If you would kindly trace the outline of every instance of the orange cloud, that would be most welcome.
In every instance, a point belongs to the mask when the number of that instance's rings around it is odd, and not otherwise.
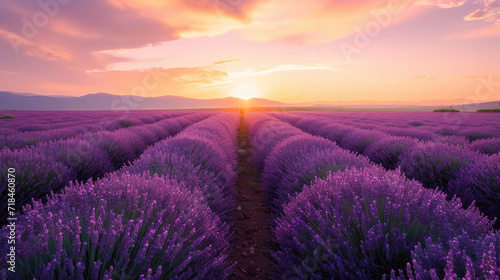
[[[294,46],[328,42],[350,35],[370,24],[386,28],[407,19],[413,7],[425,5],[446,8],[458,7],[468,3],[478,4],[477,10],[466,16],[466,20],[498,21],[499,0],[322,0],[313,1],[291,0],[100,0],[70,1],[49,11],[36,1],[2,0],[0,4],[0,59],[5,70],[15,73],[22,73],[14,83],[10,73],[0,72],[0,81],[11,88],[30,83],[33,91],[44,90],[61,91],[65,89],[75,94],[78,87],[81,94],[96,89],[113,93],[128,93],[135,83],[140,83],[144,73],[135,69],[160,65],[165,68],[189,66],[193,68],[176,68],[161,70],[170,75],[154,94],[194,92],[202,85],[222,84],[238,78],[258,76],[263,79],[266,74],[287,71],[290,76],[299,70],[319,69],[336,70],[329,66],[318,65],[313,63],[335,64],[335,50],[325,50],[327,44],[301,48],[301,52]],[[146,47],[168,44],[175,40],[194,40],[176,48],[173,54],[166,51],[137,56],[128,55],[128,50],[139,50],[148,51]],[[452,34],[449,38],[471,38],[499,36],[498,25]],[[203,43],[221,34],[231,35],[206,47]],[[244,62],[234,65],[227,65],[233,57],[241,58]],[[219,65],[233,70],[228,72],[210,69]],[[17,47],[18,55],[12,55],[12,41]],[[395,44],[385,49],[390,51],[399,46]],[[43,0],[44,3],[59,3],[55,0]],[[122,69],[131,71],[102,71],[102,69],[113,70]],[[261,68],[262,64],[278,66]],[[208,67],[192,67],[200,65],[211,65]],[[325,84],[317,83],[318,88]]]
[[[132,9],[143,15],[161,22],[170,27],[176,37],[185,38],[220,35],[234,30],[245,38],[258,41],[276,41],[299,45],[327,42],[355,33],[357,29],[364,28],[366,24],[383,21],[381,29],[398,23],[412,7],[424,5],[445,8],[453,8],[461,6],[473,0],[367,0],[341,1],[321,0],[305,2],[301,0],[176,0],[149,0],[140,2],[132,0],[108,0],[121,9]],[[481,0],[485,7],[490,13],[494,13],[495,2],[500,0]],[[470,14],[466,19],[473,18]]]
[[[219,61],[212,64],[216,65],[220,65],[233,63],[238,62],[240,62],[240,60],[225,60],[223,61]]]
[[[463,5],[468,1],[466,0],[423,0],[421,1],[416,1],[416,4],[426,5],[437,6],[443,8],[453,8],[458,7]]]
[[[276,72],[285,71],[313,70],[324,70],[339,71],[343,71],[343,70],[327,65],[277,65],[275,66],[270,66],[262,67],[255,69],[246,69],[240,72],[235,72],[229,73],[229,77],[234,79],[235,78],[245,78],[257,76],[261,76],[269,74]]]

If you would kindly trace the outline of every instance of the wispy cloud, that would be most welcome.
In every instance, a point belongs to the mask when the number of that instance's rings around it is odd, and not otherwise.
[[[423,75],[419,76],[414,76],[406,77],[405,80],[416,80],[414,81],[423,80],[482,80],[490,78],[498,78],[498,76],[478,75],[465,76],[449,77],[440,77],[432,75]]]
[[[419,1],[415,1],[415,4],[418,5],[426,5],[437,6],[443,8],[453,8],[458,7],[463,5],[468,1],[466,0],[421,0]]]
[[[2,74],[6,74],[15,75],[19,74],[19,73],[12,71],[4,70],[0,70],[1,75]]]
[[[487,26],[482,26],[471,30],[455,32],[443,38],[443,40],[449,40],[466,39],[485,38],[489,38],[500,37],[500,25],[485,25]]]
[[[33,21],[33,16],[45,12],[36,1],[2,0],[0,4],[0,60],[5,71],[0,71],[0,83],[14,89],[21,87],[18,91],[61,90],[71,90],[72,94],[100,91],[108,91],[114,93],[126,93],[141,81],[143,73],[137,70],[159,65],[169,76],[155,94],[170,92],[178,93],[195,91],[201,87],[216,87],[242,79],[289,71],[344,71],[333,66],[340,56],[333,50],[334,41],[349,35],[356,35],[357,31],[376,21],[374,15],[395,4],[409,8],[425,5],[443,8],[462,7],[452,24],[443,18],[445,28],[464,19],[489,22],[485,24],[467,22],[464,26],[474,26],[464,33],[463,26],[457,26],[450,38],[500,37],[499,25],[487,24],[491,22],[499,23],[500,0],[401,0],[397,1],[377,0],[338,1],[326,0],[309,1],[297,0],[150,0],[146,1],[126,0],[98,0],[70,1],[59,9],[55,16],[48,16],[48,22],[41,27],[33,26],[37,29],[36,36],[25,36],[26,22]],[[129,51],[149,51],[148,47],[173,44],[185,40],[171,53],[168,48],[158,51],[151,51],[150,55],[132,56]],[[400,17],[405,20],[411,17],[403,12],[397,15],[390,13],[390,22],[386,27],[397,25]],[[348,69],[359,72],[364,69],[372,75],[375,71],[365,65],[353,64]],[[409,22],[404,34],[413,38],[413,33],[419,23]],[[366,52],[366,60],[376,60],[381,51],[373,44],[373,54]],[[395,37],[384,51],[390,52],[399,46]],[[470,49],[457,50],[458,65]],[[437,75],[453,75],[454,69],[450,70],[443,67],[443,73],[436,71]],[[402,66],[395,62],[384,61],[384,66],[388,65],[395,69]],[[329,82],[332,75],[325,75],[325,84],[318,83],[318,88]],[[420,60],[431,61],[442,56],[430,56]],[[424,47],[430,50],[432,42],[426,42]],[[452,59],[438,63],[452,65]],[[409,66],[417,61],[401,61]],[[330,64],[305,64],[309,62]],[[492,59],[484,63],[497,62]],[[484,69],[476,65],[475,69]],[[265,67],[259,65],[275,65]],[[209,45],[202,44],[209,41]]]
[[[229,73],[229,78],[245,78],[270,74],[275,72],[286,71],[314,70],[320,70],[341,71],[345,71],[335,67],[327,65],[277,65],[275,66],[269,66],[251,69],[247,69],[243,71],[237,72],[233,72]]]
[[[468,15],[464,18],[466,21],[479,20],[483,20],[494,23],[500,26],[500,0],[480,0],[476,2],[481,3],[481,7],[477,9],[473,12]]]
[[[215,65],[221,65],[234,63],[239,62],[241,61],[238,59],[234,59],[236,60],[230,60],[218,61],[212,64]]]
[[[0,40],[3,40],[9,44],[10,44],[15,54],[16,53],[20,53],[26,56],[35,57],[42,60],[65,61],[72,59],[74,57],[68,52],[62,48],[49,42],[45,44],[43,44],[33,41],[27,39],[14,33],[8,31],[0,27]]]

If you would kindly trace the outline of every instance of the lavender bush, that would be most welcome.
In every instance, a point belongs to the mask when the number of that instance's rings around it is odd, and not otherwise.
[[[103,152],[101,148],[96,145],[84,140],[74,139],[68,139],[70,140],[43,143],[31,149],[52,158],[57,161],[62,163],[70,169],[72,174],[72,180],[86,181],[88,179],[96,179],[102,176],[107,172],[113,169],[111,159]]]
[[[240,114],[220,114],[191,126],[175,137],[166,140],[158,143],[144,152],[138,160],[134,161],[132,165],[121,169],[120,173],[142,174],[146,172],[152,176],[156,175],[172,179],[178,182],[184,182],[187,188],[204,194],[203,198],[207,205],[225,221],[230,221],[234,220],[235,194],[234,185],[236,181],[236,132],[238,127]],[[224,151],[227,148],[232,150]]]
[[[476,206],[485,214],[491,218],[500,218],[500,155],[494,155],[488,157],[483,160],[471,162],[465,165],[462,169],[449,183],[448,188],[449,192],[461,198],[465,206],[469,205],[474,201]]]
[[[371,145],[378,141],[387,137],[387,134],[379,131],[371,130],[364,130],[358,129],[353,131],[346,134],[342,139],[339,144],[343,148],[347,149],[360,154],[364,154],[365,150]]]
[[[143,127],[154,133],[155,136],[160,140],[167,138],[170,134],[168,129],[169,128],[160,126],[162,123],[163,122],[158,122],[160,123],[144,125]]]
[[[379,130],[394,136],[407,137],[409,137],[417,139],[423,141],[433,141],[438,138],[438,135],[432,132],[426,130],[411,128],[379,128]]]
[[[126,128],[130,127],[144,124],[141,120],[137,119],[121,119],[116,121],[121,127]]]
[[[31,132],[19,133],[14,135],[10,135],[0,140],[1,145],[7,148],[12,149],[19,149],[36,144],[42,142],[54,141],[66,139],[73,137],[77,135],[92,132],[96,132],[100,130],[97,125],[82,125],[74,127],[69,127],[57,129],[48,130]]]
[[[372,161],[377,164],[381,164],[384,168],[393,170],[397,168],[399,160],[402,154],[406,153],[410,151],[415,148],[418,144],[418,140],[412,138],[406,137],[398,137],[390,136],[381,139],[377,141],[371,145],[367,148],[364,154]]]
[[[38,199],[43,197],[52,189],[57,190],[62,188],[73,178],[71,171],[68,167],[52,158],[31,150],[26,150],[13,152],[7,149],[0,150],[0,179],[2,183],[0,185],[0,193],[2,196],[0,207],[5,210],[0,213],[0,220],[4,223],[6,222],[7,208],[7,170],[12,167],[16,170],[14,174],[16,179],[16,205],[20,206],[29,202],[31,198]]]
[[[386,172],[378,168],[361,170],[352,169],[328,175],[325,179],[316,181],[311,187],[307,187],[284,208],[282,217],[277,220],[274,232],[279,251],[273,253],[280,274],[287,279],[380,279],[382,275],[405,268],[412,257],[411,253],[416,245],[425,243],[427,237],[446,242],[464,231],[468,232],[471,238],[476,239],[491,230],[492,225],[476,208],[463,209],[459,200],[446,201],[446,195],[440,192],[423,188],[419,182],[409,181],[395,171]]]
[[[144,142],[146,146],[152,145],[160,140],[154,131],[153,131],[147,128],[149,127],[143,126],[136,126],[131,128],[127,131],[129,131],[135,134],[141,138]]]
[[[126,163],[135,159],[147,148],[146,144],[142,138],[133,132],[126,130],[121,130],[116,132],[100,132],[95,134],[82,136],[81,139],[85,140],[100,148],[110,159],[115,169],[119,168]]]
[[[499,232],[490,232],[479,238],[471,238],[467,232],[463,232],[448,242],[434,241],[428,237],[425,241],[425,247],[419,243],[412,252],[412,260],[407,265],[406,269],[401,270],[399,275],[406,273],[409,279],[465,279],[469,280],[478,279],[484,280],[489,279],[498,279],[500,276],[500,236]],[[396,277],[393,271],[390,280],[402,279]]]
[[[104,121],[105,116],[98,117],[98,120],[87,119],[84,123],[79,123],[75,125],[66,126],[59,128],[49,128],[55,125],[53,122],[48,128],[40,131],[31,131],[0,137],[0,146],[4,146],[10,149],[19,149],[39,143],[44,142],[62,140],[68,139],[76,136],[80,134],[85,134],[103,131],[114,131],[123,127],[116,121]],[[131,120],[126,119],[122,121],[128,123],[136,127],[149,128],[155,125],[149,125],[155,122],[160,121],[166,118],[173,118],[185,115],[185,113],[175,112],[171,114],[147,116]],[[158,134],[157,137],[162,139],[167,136],[161,137]],[[143,123],[148,123],[148,125],[141,125]]]
[[[39,131],[47,129],[45,125],[33,123],[31,124],[26,124],[22,125],[17,128],[18,132],[24,132]]]
[[[467,147],[472,150],[477,151],[481,153],[490,155],[497,154],[500,152],[500,138],[494,138],[490,139],[483,139],[477,140],[469,144]]]
[[[468,149],[443,143],[437,143],[429,142],[419,145],[413,149],[410,153],[406,153],[401,156],[399,164],[402,171],[410,178],[420,181],[425,187],[430,188],[441,187],[446,193],[449,181],[458,174],[460,170],[467,162],[481,160],[484,158],[478,153]]]
[[[158,120],[153,116],[145,116],[143,117],[138,117],[137,119],[143,123],[144,124],[150,124],[155,122]]]
[[[456,129],[448,128],[447,126],[445,127],[438,127],[435,132],[442,136],[454,136],[459,134],[459,133]]]
[[[410,124],[408,125],[415,127],[417,127],[425,125],[425,123],[418,121],[413,121],[408,123]]]
[[[44,143],[20,150],[11,151],[3,148],[0,158],[3,168],[13,167],[22,174],[18,179],[19,192],[17,193],[18,199],[16,206],[20,207],[32,199],[40,199],[52,191],[57,192],[70,181],[74,180],[85,181],[89,179],[95,179],[122,166],[126,162],[135,159],[146,147],[143,141],[140,137],[126,129],[113,132],[104,132],[85,134],[78,137],[66,140]],[[188,123],[192,121],[198,121],[212,114],[195,114],[189,118]],[[2,184],[2,192],[6,192],[6,186]],[[6,176],[7,172],[4,172],[2,176]]]
[[[1,271],[4,276],[8,273],[9,279],[200,279],[226,279],[230,275],[232,268],[228,261],[228,227],[224,224],[205,206],[199,203],[199,197],[174,182],[157,178],[151,178],[139,176],[124,175],[119,177],[114,176],[92,183],[71,185],[61,194],[51,196],[45,205],[38,201],[27,207],[16,228],[18,235],[16,246],[18,254],[16,260],[16,273]],[[1,241],[3,250],[7,245],[8,228],[3,227]]]
[[[266,160],[262,175],[263,189],[270,203],[271,208],[275,215],[281,212],[283,205],[289,202],[290,198],[301,192],[304,187],[310,185],[314,180],[324,178],[331,172],[335,172],[339,170],[344,170],[349,167],[367,167],[371,165],[366,158],[358,156],[340,148],[332,142],[322,138],[308,135],[304,133],[304,136],[296,136],[286,139],[275,147],[272,152]]]
[[[118,124],[117,120],[124,117],[123,112],[112,110],[108,111],[15,111],[16,119],[2,120],[2,126],[17,131],[19,127],[36,125],[38,130],[55,130],[63,128],[72,128],[84,125],[97,125],[106,130],[115,130],[123,127]],[[172,112],[166,113],[163,111],[153,111],[149,110],[145,111],[135,110],[133,111],[128,111],[127,115],[130,119],[153,118],[157,121],[162,119],[178,117],[191,114],[195,112]],[[3,111],[5,114],[9,111]]]
[[[237,113],[227,113],[225,114],[221,114],[215,117],[210,118],[203,122],[189,127],[180,133],[179,136],[193,136],[204,138],[211,141],[215,144],[219,146],[226,156],[227,160],[233,168],[236,168],[237,160],[237,139],[236,134],[240,124],[241,115]]]
[[[461,136],[449,135],[451,136],[441,136],[434,142],[438,142],[447,143],[451,145],[454,145],[462,147],[466,147],[469,143],[469,142],[465,137]]]
[[[236,180],[235,172],[225,160],[223,153],[211,142],[202,138],[175,137],[167,140],[147,151],[136,161],[129,167],[122,168],[121,172],[129,172],[135,174],[140,174],[147,172],[152,175],[157,174],[160,176],[170,178],[180,182],[186,182],[186,186],[191,190],[198,190],[204,194],[204,199],[210,208],[221,217],[224,221],[230,221],[233,217],[233,212],[235,204],[234,199],[235,195],[234,184]]]
[[[496,136],[495,133],[483,128],[472,128],[468,129],[462,130],[460,134],[472,142],[477,140],[484,139],[494,138]]]
[[[356,130],[354,127],[342,124],[333,123],[316,118],[310,119],[304,119],[301,121],[297,122],[296,126],[301,129],[305,131],[314,135],[321,136],[326,138],[339,144],[347,134]]]
[[[255,161],[258,169],[262,170],[266,158],[275,146],[283,140],[296,135],[304,134],[304,132],[288,124],[264,114],[249,113],[246,117],[248,124],[249,133],[252,140],[252,145],[255,157]]]

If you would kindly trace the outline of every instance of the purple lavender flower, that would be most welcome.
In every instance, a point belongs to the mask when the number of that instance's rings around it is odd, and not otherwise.
[[[228,260],[228,226],[222,223],[207,207],[200,203],[201,199],[199,194],[191,192],[175,182],[155,177],[126,175],[114,176],[85,184],[71,184],[62,194],[52,195],[44,205],[38,200],[31,206],[27,206],[24,213],[18,221],[16,246],[18,254],[16,261],[17,272],[8,274],[10,279],[107,279],[111,277],[121,279],[143,279],[147,276],[156,279],[227,279],[231,273],[232,267]],[[5,227],[2,230],[2,250],[7,246],[6,234],[9,229]]]
[[[500,232],[489,232],[477,238],[472,238],[465,230],[447,242],[433,240],[429,236],[425,240],[425,247],[422,243],[417,244],[411,254],[412,258],[406,269],[406,274],[413,277],[412,279],[431,279],[431,275],[434,274],[441,279],[465,279],[469,280],[476,279],[495,279],[500,277]]]
[[[379,131],[373,130],[364,130],[358,129],[353,131],[346,134],[342,139],[338,145],[344,148],[360,154],[364,154],[365,150],[371,145],[378,141],[387,137],[387,134]]]
[[[262,169],[266,158],[275,146],[283,140],[296,135],[304,134],[304,132],[288,124],[265,114],[255,113],[251,113],[246,115],[247,122],[255,157],[256,164],[258,169]]]
[[[234,199],[235,195],[234,184],[236,179],[235,173],[226,161],[221,151],[208,140],[200,138],[174,137],[147,151],[136,161],[129,167],[124,168],[119,172],[129,172],[135,174],[141,174],[146,172],[152,175],[156,174],[160,176],[170,178],[180,182],[186,182],[186,187],[192,190],[198,190],[204,194],[204,199],[208,206],[225,221],[229,221],[233,218],[235,202]]]
[[[70,169],[62,163],[57,161],[53,158],[32,150],[23,150],[13,152],[7,149],[0,150],[0,179],[2,183],[0,185],[0,193],[2,197],[0,205],[1,209],[7,209],[8,195],[7,184],[8,168],[15,168],[14,174],[16,179],[16,205],[21,206],[29,202],[32,198],[37,199],[42,198],[51,191],[55,191],[65,186],[69,181],[73,179],[72,174]],[[7,211],[1,211],[0,217],[3,224],[6,220]]]
[[[18,131],[20,132],[24,132],[37,131],[46,130],[47,128],[47,127],[41,124],[37,124],[34,123],[30,124],[25,124],[17,128]]]
[[[22,206],[32,198],[39,199],[52,192],[57,192],[70,181],[74,180],[85,181],[89,179],[95,179],[122,166],[126,162],[136,159],[146,148],[143,138],[127,129],[122,129],[112,132],[104,131],[97,133],[90,133],[66,140],[43,143],[21,150],[11,151],[7,149],[3,149],[0,155],[3,170],[12,167],[21,173],[18,179],[18,200],[15,205]],[[163,126],[173,122],[182,129],[181,122],[187,125],[213,115],[212,113],[200,113],[172,119]],[[6,195],[6,187],[3,183],[1,192]],[[1,176],[6,176],[8,172],[4,172]],[[7,200],[3,200],[6,205]]]
[[[497,136],[496,134],[483,128],[469,128],[471,129],[466,129],[460,132],[460,134],[472,142],[481,139],[486,139],[493,138]]]
[[[141,138],[144,142],[146,146],[152,145],[160,140],[157,136],[155,132],[152,131],[142,124],[141,126],[137,126],[131,127],[131,128],[127,130],[133,133],[134,133]]]
[[[371,166],[369,162],[366,158],[358,156],[340,148],[332,142],[322,138],[308,135],[305,132],[304,135],[291,137],[283,141],[276,146],[266,160],[262,175],[263,188],[270,202],[271,208],[276,215],[281,212],[283,205],[289,202],[290,198],[301,192],[304,186],[309,186],[317,179],[325,178],[331,172],[335,172],[339,170],[344,170],[353,166],[358,168]]]
[[[461,198],[461,199],[466,207],[475,201],[474,205],[480,209],[485,214],[491,218],[500,218],[500,155],[493,155],[484,159],[467,163],[453,179],[449,183],[448,188],[449,192]],[[497,220],[497,225],[499,224]]]
[[[96,179],[102,176],[107,172],[113,169],[111,160],[103,151],[100,147],[93,143],[84,140],[74,139],[70,139],[68,140],[43,143],[30,149],[34,150],[51,158],[67,166],[72,172],[72,176],[75,180],[84,181],[88,179]]]
[[[416,147],[419,142],[415,139],[407,137],[399,137],[389,136],[377,141],[368,147],[365,152],[366,156],[375,163],[381,165],[385,168],[394,170],[398,167],[398,163],[401,155],[410,151]]]
[[[121,127],[126,128],[139,125],[141,125],[144,123],[140,120],[138,119],[134,119],[132,118],[130,119],[121,119],[116,121]]]
[[[122,168],[119,173],[143,174],[145,172],[152,176],[156,174],[180,182],[184,182],[187,188],[203,193],[204,202],[225,221],[230,221],[234,220],[235,194],[234,185],[236,181],[236,134],[239,123],[240,115],[236,114],[220,114],[191,126],[176,136],[160,142],[146,150],[131,166]]]
[[[424,244],[426,238],[440,239],[446,242],[464,231],[468,232],[472,239],[478,238],[493,228],[488,219],[475,209],[463,209],[459,200],[446,201],[446,195],[438,191],[426,189],[417,181],[409,181],[398,172],[392,171],[387,172],[378,168],[360,170],[353,169],[331,174],[324,179],[316,180],[312,187],[307,187],[284,208],[282,217],[277,219],[274,233],[279,250],[273,253],[280,274],[301,279],[380,279],[383,274],[398,274],[407,267],[407,263],[411,261],[411,252],[418,243]]]
[[[457,175],[460,170],[467,162],[474,161],[483,160],[485,157],[468,149],[443,143],[438,143],[428,142],[419,145],[413,149],[410,153],[406,153],[401,156],[399,164],[403,173],[410,178],[420,181],[425,187],[430,188],[439,187],[446,192],[449,181]]]
[[[85,140],[100,148],[110,159],[115,169],[119,168],[126,163],[135,159],[144,151],[147,146],[143,139],[133,132],[126,130],[121,130],[114,132],[101,132],[80,137],[80,138]]]
[[[379,130],[394,136],[407,137],[409,137],[417,139],[423,141],[433,141],[438,138],[438,135],[432,132],[426,130],[411,128],[389,128],[385,127],[383,128],[379,128]]]
[[[466,147],[469,142],[466,138],[462,136],[450,135],[448,136],[441,136],[434,142],[438,142],[447,143],[451,145],[461,146],[462,147]]]
[[[143,126],[145,128],[154,133],[155,136],[160,140],[162,140],[168,137],[170,134],[167,127],[161,126],[161,122],[157,122],[159,123],[152,124],[148,124]]]
[[[491,139],[480,139],[473,142],[468,145],[467,147],[472,150],[482,153],[490,155],[497,154],[500,152],[500,138],[493,138]]]
[[[333,141],[339,144],[345,136],[349,133],[356,130],[354,127],[342,124],[333,123],[326,120],[322,120],[317,118],[313,118],[309,119],[304,119],[301,121],[297,122],[296,126],[301,129],[314,135],[321,136]]]

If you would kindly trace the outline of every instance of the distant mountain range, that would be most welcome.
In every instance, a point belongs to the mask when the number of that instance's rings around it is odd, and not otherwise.
[[[254,98],[247,100],[232,97],[212,99],[198,99],[169,95],[154,97],[141,97],[129,95],[122,96],[103,93],[90,94],[78,97],[64,96],[46,96],[29,93],[17,93],[0,91],[0,110],[103,110],[126,109],[141,110],[164,109],[186,109],[219,108],[264,107],[304,107],[314,109],[330,108],[336,110],[359,109],[417,110],[430,111],[437,108],[450,107],[470,111],[482,108],[498,108],[499,101],[462,105],[464,100],[435,100],[416,102],[408,102],[396,101],[392,102],[368,101],[336,101],[320,102],[286,103],[260,98]]]

